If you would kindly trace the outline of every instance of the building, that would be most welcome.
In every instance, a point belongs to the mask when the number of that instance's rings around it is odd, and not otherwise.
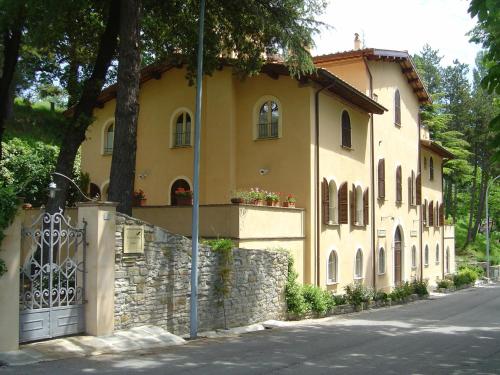
[[[339,293],[345,285],[357,281],[387,291],[400,281],[421,278],[429,279],[431,283],[454,270],[454,248],[453,229],[444,225],[442,198],[442,164],[453,155],[431,140],[419,123],[419,107],[429,99],[407,52],[358,49],[352,51],[316,57],[317,73],[298,78],[290,77],[285,66],[279,63],[266,64],[259,75],[241,80],[228,64],[204,79],[200,189],[201,236],[233,238],[240,247],[252,248],[285,247],[293,254],[302,281],[317,284]],[[172,63],[146,67],[142,72],[135,186],[146,193],[147,206],[134,209],[135,216],[182,234],[190,234],[190,208],[177,206],[175,190],[181,188],[190,189],[193,164],[193,126],[196,88],[187,84],[184,67]],[[106,197],[113,145],[115,98],[115,87],[110,87],[101,93],[99,106],[82,148],[82,170],[90,173],[93,189]],[[295,194],[298,209],[228,205],[234,190],[252,187]]]

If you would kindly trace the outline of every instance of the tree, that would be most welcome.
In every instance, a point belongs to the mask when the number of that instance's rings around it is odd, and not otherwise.
[[[119,58],[115,119],[116,129],[110,177],[110,183],[108,196],[111,201],[119,202],[117,210],[128,215],[132,214],[131,202],[134,186],[136,155],[136,148],[137,126],[139,110],[138,100],[139,92],[140,66],[141,59],[140,52],[140,30],[139,26],[140,20],[141,0],[121,0],[120,15],[121,20],[120,31]]]

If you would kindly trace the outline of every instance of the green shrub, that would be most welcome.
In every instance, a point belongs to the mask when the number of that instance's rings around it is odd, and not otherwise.
[[[343,305],[347,304],[347,299],[345,295],[332,295],[333,300],[335,305],[340,306],[338,305]]]
[[[308,310],[320,314],[324,314],[327,310],[327,305],[326,301],[323,297],[322,290],[318,287],[311,285],[304,285],[302,290],[305,302],[308,306]]]
[[[424,280],[425,281],[419,280],[414,280],[412,283],[412,285],[413,293],[419,295],[420,297],[425,296],[429,294],[428,289],[428,282]]]
[[[453,276],[453,282],[456,287],[459,287],[465,285],[474,283],[477,280],[478,276],[476,272],[471,268],[462,268],[458,273]]]
[[[294,314],[298,316],[302,316],[308,312],[308,306],[305,301],[301,285],[297,283],[298,275],[294,268],[294,262],[293,257],[289,256],[288,259],[288,272],[287,281],[285,289],[285,297],[287,305],[287,311]]]
[[[345,295],[347,303],[348,303],[356,307],[360,306],[361,304],[370,300],[370,293],[360,282],[355,284],[350,284],[344,287]]]
[[[1,250],[1,245],[4,238],[4,231],[9,227],[13,220],[17,212],[19,203],[18,199],[14,190],[11,186],[6,186],[0,181],[0,248]],[[7,271],[6,263],[0,257],[0,278]]]
[[[480,266],[474,265],[460,265],[459,268],[459,272],[463,270],[471,270],[476,273],[477,277],[478,278],[479,278],[483,277],[485,273],[484,269]]]
[[[376,301],[384,301],[384,302],[388,300],[389,296],[386,292],[382,291],[374,291],[373,296],[373,300]]]
[[[404,300],[406,298],[412,294],[413,294],[413,289],[412,285],[408,282],[404,282],[394,288],[394,290],[388,296],[392,299],[390,300],[400,301]]]
[[[437,288],[448,289],[455,285],[454,284],[453,280],[445,279],[444,279],[437,282]]]

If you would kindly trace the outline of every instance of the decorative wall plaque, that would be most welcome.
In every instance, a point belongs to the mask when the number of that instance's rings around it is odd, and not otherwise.
[[[144,230],[143,226],[124,226],[124,254],[144,254]]]

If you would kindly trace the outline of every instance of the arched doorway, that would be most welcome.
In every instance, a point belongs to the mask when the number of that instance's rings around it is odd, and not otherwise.
[[[397,285],[401,283],[402,279],[402,271],[401,267],[402,259],[402,239],[401,232],[399,227],[397,227],[395,232],[394,239],[394,281],[395,285]]]
[[[178,205],[177,198],[175,193],[177,189],[191,190],[191,188],[189,184],[186,180],[182,179],[177,179],[172,185],[170,193],[170,201],[172,206],[174,206]]]

